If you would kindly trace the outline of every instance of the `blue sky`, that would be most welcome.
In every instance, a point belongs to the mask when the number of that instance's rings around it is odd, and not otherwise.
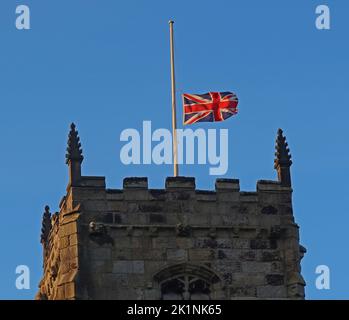
[[[0,235],[1,256],[0,265],[0,299],[33,299],[42,273],[42,252],[39,240],[43,208],[47,203],[55,212],[65,191],[68,177],[64,159],[69,122],[75,121],[81,136],[85,158],[82,171],[86,175],[106,175],[108,188],[120,188],[125,176],[148,176],[150,188],[163,188],[165,177],[172,174],[172,166],[125,166],[120,162],[119,153],[123,144],[119,141],[121,130],[128,128],[141,128],[143,120],[151,120],[154,128],[171,128],[168,19],[175,19],[176,67],[178,94],[230,90],[236,92],[240,100],[239,115],[222,123],[199,125],[205,128],[229,128],[229,169],[225,177],[240,178],[241,190],[254,191],[257,179],[277,179],[273,168],[274,144],[277,128],[283,128],[289,142],[294,163],[292,167],[295,219],[300,226],[301,242],[308,250],[302,264],[304,278],[307,282],[306,296],[312,299],[349,299],[348,250],[349,205],[347,201],[349,173],[348,122],[349,44],[347,40],[349,8],[348,1],[294,0],[164,1],[60,0],[0,0],[0,141],[1,155],[0,212],[2,224]],[[208,166],[189,165],[180,167],[181,175],[195,176],[198,188],[213,189],[215,177],[208,175]],[[31,13],[31,30],[20,31],[15,28],[15,7],[20,4],[30,5]],[[331,10],[331,30],[320,31],[315,28],[315,7],[327,3]],[[21,264],[29,265],[31,272],[31,289],[18,291],[15,287],[15,267]],[[331,272],[331,290],[315,289],[315,267],[322,264],[329,265]],[[178,120],[182,116],[179,105]]]

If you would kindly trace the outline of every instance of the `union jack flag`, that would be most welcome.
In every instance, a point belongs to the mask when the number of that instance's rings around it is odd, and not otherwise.
[[[184,125],[191,124],[198,122],[208,122],[223,121],[237,113],[238,98],[234,93],[230,92],[211,92],[204,94],[183,94],[183,103]]]

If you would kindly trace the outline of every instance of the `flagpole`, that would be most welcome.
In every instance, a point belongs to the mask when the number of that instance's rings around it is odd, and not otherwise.
[[[177,130],[176,111],[176,94],[175,79],[174,58],[174,46],[173,27],[174,21],[170,20],[169,22],[170,30],[170,35],[171,67],[171,80],[172,102],[172,122],[173,138],[172,142],[173,152],[174,177],[177,177],[179,174],[178,166],[177,139],[176,128]]]

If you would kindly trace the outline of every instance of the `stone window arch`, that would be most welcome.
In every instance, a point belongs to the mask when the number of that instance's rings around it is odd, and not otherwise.
[[[182,263],[183,264],[178,264],[167,267],[158,272],[154,277],[154,279],[157,283],[160,293],[160,299],[165,300],[209,300],[217,298],[217,289],[220,290],[220,278],[210,269],[205,266]]]

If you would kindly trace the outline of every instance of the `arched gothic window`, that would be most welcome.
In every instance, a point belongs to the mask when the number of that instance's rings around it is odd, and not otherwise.
[[[216,283],[220,281],[217,275],[205,266],[200,266],[189,264],[179,264],[168,267],[157,273],[154,277],[158,282],[161,293],[161,299],[166,300],[211,300],[212,286]]]
[[[186,275],[182,275],[172,279],[166,280],[161,284],[161,298],[164,300],[210,300],[210,284],[204,280],[194,276]]]

